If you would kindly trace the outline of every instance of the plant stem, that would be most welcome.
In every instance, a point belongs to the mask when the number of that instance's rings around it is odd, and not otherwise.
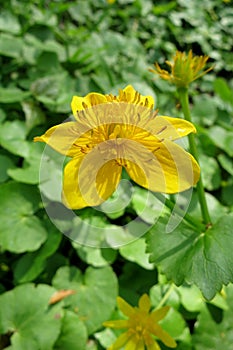
[[[166,207],[167,207],[176,214],[183,218],[190,224],[194,227],[199,229],[201,232],[205,231],[205,225],[202,224],[199,220],[195,219],[190,215],[186,213],[184,213],[186,212],[179,207],[175,205],[177,204],[167,198],[163,195],[159,193],[155,193],[156,198],[166,205]]]
[[[211,224],[211,219],[209,213],[207,204],[205,194],[204,188],[201,175],[198,183],[197,184],[197,188],[198,196],[202,214],[203,220],[203,222],[207,225]],[[191,117],[189,106],[189,102],[188,89],[186,88],[179,88],[178,91],[180,99],[182,109],[184,116],[187,121],[192,122]],[[190,152],[198,162],[198,153],[195,141],[194,133],[193,135],[192,133],[188,135],[189,140]]]
[[[165,303],[169,297],[174,288],[174,285],[173,282],[167,290],[163,297],[159,303],[156,308],[157,309],[161,308]]]

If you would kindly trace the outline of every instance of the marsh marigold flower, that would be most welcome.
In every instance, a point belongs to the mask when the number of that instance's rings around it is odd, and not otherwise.
[[[88,206],[97,206],[110,197],[117,187],[121,178],[122,168],[125,168],[131,179],[141,186],[156,192],[171,193],[181,192],[196,184],[199,178],[199,166],[192,156],[173,141],[196,131],[195,127],[190,123],[184,120],[158,115],[153,109],[154,102],[152,96],[141,96],[132,86],[128,86],[124,89],[119,91],[119,95],[104,95],[96,93],[90,93],[84,97],[74,96],[71,105],[75,120],[52,127],[43,135],[34,140],[44,142],[62,154],[71,157],[64,170],[63,191],[63,201],[66,206],[73,209],[79,209]]]
[[[155,69],[149,70],[154,73],[159,75],[162,79],[167,80],[175,84],[178,88],[187,87],[193,81],[204,75],[212,69],[213,69],[213,66],[205,70],[206,63],[210,57],[206,56],[194,56],[191,49],[188,54],[184,52],[177,51],[173,59],[173,62],[167,61],[166,60],[166,64],[170,67],[171,72],[161,69],[158,63],[155,63]]]
[[[126,320],[116,320],[104,322],[103,326],[118,329],[126,329],[126,331],[118,337],[114,344],[112,344],[107,350],[118,350],[125,346],[125,349],[130,350],[144,350],[145,348],[148,350],[160,350],[160,346],[157,342],[155,337],[159,338],[165,345],[171,348],[176,348],[176,341],[165,331],[161,327],[158,322],[165,317],[169,309],[168,305],[154,311],[150,312],[151,306],[150,300],[147,294],[144,294],[140,299],[137,307],[133,307],[127,303],[123,298],[117,297],[117,303],[119,308],[128,319]]]

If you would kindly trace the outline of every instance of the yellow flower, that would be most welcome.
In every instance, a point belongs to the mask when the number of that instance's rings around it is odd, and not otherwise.
[[[175,348],[177,344],[173,338],[165,331],[161,327],[158,322],[165,317],[169,309],[168,305],[154,311],[150,312],[151,305],[150,300],[147,294],[144,294],[139,301],[138,307],[133,307],[130,305],[123,299],[119,297],[117,299],[118,307],[128,319],[126,320],[116,320],[104,322],[103,326],[118,329],[127,329],[127,331],[119,336],[115,342],[107,350],[116,350],[121,349],[124,345],[126,350],[144,350],[146,346],[146,350],[160,350],[160,346],[155,339],[155,337],[159,338],[165,345],[171,348]]]
[[[208,56],[193,56],[192,50],[190,50],[187,56],[185,52],[177,52],[173,59],[173,62],[167,61],[166,60],[166,64],[171,68],[171,73],[163,69],[161,69],[158,63],[155,63],[155,69],[149,70],[154,73],[159,75],[162,79],[171,81],[173,83],[179,88],[186,87],[193,81],[197,79],[213,69],[213,66],[205,70],[204,69],[209,58]]]
[[[107,0],[108,3],[111,4],[115,3],[116,0]]]
[[[132,86],[128,86],[120,91],[118,96],[91,93],[83,97],[74,96],[71,105],[76,121],[67,122],[50,128],[45,134],[33,140],[46,143],[60,153],[72,158],[67,164],[64,170],[63,191],[63,201],[66,206],[73,209],[79,209],[88,206],[95,206],[100,204],[111,196],[116,189],[121,179],[122,167],[124,167],[132,180],[141,186],[156,192],[173,193],[181,192],[196,184],[199,178],[199,166],[192,156],[173,141],[196,131],[195,127],[190,123],[184,120],[162,116],[157,116],[153,109],[154,102],[152,96],[141,96]]]

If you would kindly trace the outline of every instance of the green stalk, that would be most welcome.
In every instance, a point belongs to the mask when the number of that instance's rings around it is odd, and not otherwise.
[[[195,219],[190,215],[186,213],[184,213],[186,212],[179,207],[175,205],[177,204],[167,198],[163,195],[159,193],[154,193],[154,194],[158,200],[159,200],[168,208],[173,212],[181,217],[195,228],[200,230],[201,232],[205,231],[205,225],[202,224],[199,220]]]
[[[165,303],[174,289],[175,285],[172,283],[167,290],[165,294],[158,305],[157,305],[156,309],[158,309],[162,307]]]
[[[207,204],[205,194],[204,188],[201,175],[198,183],[197,184],[197,188],[198,196],[202,214],[203,220],[206,226],[207,225],[211,224],[211,219],[209,213]],[[178,91],[180,99],[182,109],[184,116],[187,121],[192,122],[191,117],[189,106],[189,102],[188,89],[186,88],[179,88]],[[192,133],[188,135],[189,140],[190,152],[198,162],[198,153],[195,141],[194,133],[193,135]]]

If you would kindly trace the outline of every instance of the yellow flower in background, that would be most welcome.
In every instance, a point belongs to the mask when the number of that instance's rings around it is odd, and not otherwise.
[[[115,0],[107,0],[108,3],[111,4],[115,3],[117,1]]]
[[[127,303],[123,298],[117,297],[117,303],[119,308],[128,319],[126,320],[119,320],[107,321],[103,323],[103,326],[118,329],[126,329],[126,332],[120,335],[115,342],[107,350],[118,350],[125,346],[125,349],[130,350],[159,350],[161,349],[155,338],[156,337],[160,339],[165,345],[171,348],[175,348],[177,345],[174,339],[165,331],[161,327],[158,322],[164,318],[169,310],[169,306],[165,306],[150,313],[151,305],[150,300],[147,294],[144,294],[140,299],[137,307],[133,307]]]
[[[175,84],[178,88],[187,87],[193,81],[204,75],[208,72],[213,69],[213,66],[204,70],[207,62],[209,58],[208,56],[194,56],[191,49],[186,56],[186,53],[177,51],[173,59],[173,62],[167,61],[166,60],[166,64],[170,67],[171,71],[170,73],[163,69],[161,69],[158,63],[155,63],[155,69],[149,70],[154,73],[159,75],[162,79],[170,81]]]
[[[141,186],[156,192],[173,193],[184,191],[197,183],[200,171],[197,163],[194,158],[174,141],[195,131],[195,127],[190,123],[184,120],[165,116],[158,116],[153,110],[154,102],[152,96],[141,96],[132,86],[128,86],[124,89],[119,91],[119,95],[104,95],[96,93],[90,93],[84,97],[74,96],[71,105],[76,121],[67,122],[50,128],[45,134],[33,140],[44,142],[60,153],[72,158],[65,167],[63,185],[63,201],[66,206],[73,209],[79,209],[89,206],[97,206],[110,197],[117,187],[121,178],[122,168],[125,168],[131,179]]]

